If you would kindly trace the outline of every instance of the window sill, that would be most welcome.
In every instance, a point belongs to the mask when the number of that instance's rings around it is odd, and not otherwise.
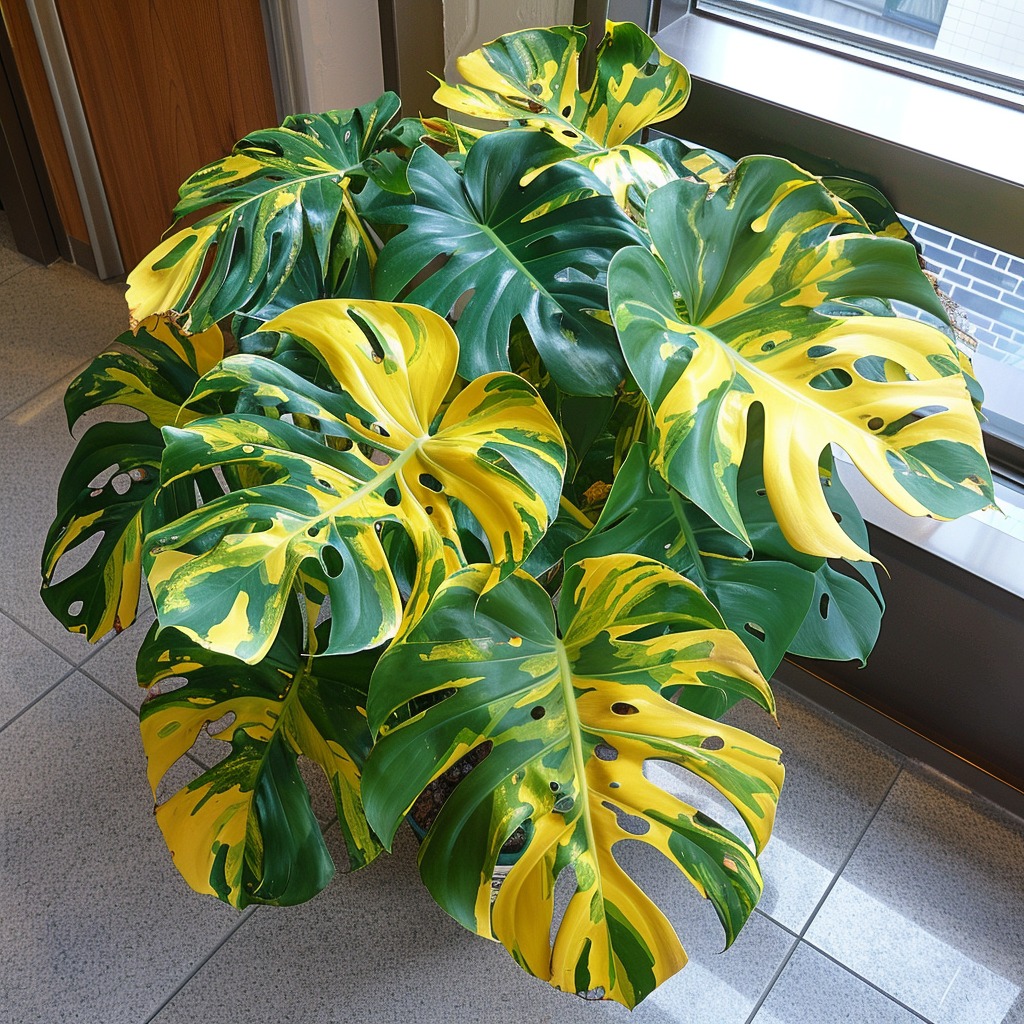
[[[867,522],[905,541],[928,554],[960,568],[1019,598],[1024,598],[1024,493],[996,480],[996,497],[1000,509],[984,510],[951,522],[907,515],[888,502],[865,479],[841,451],[836,451],[840,476]]]

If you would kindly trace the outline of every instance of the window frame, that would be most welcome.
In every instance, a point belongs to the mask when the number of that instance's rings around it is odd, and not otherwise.
[[[658,129],[736,157],[762,152],[784,156],[817,174],[843,174],[875,184],[907,215],[1024,258],[1024,236],[1013,227],[1024,222],[1024,165],[1012,166],[984,148],[980,120],[1009,123],[1017,141],[1024,136],[1024,109],[896,67],[880,68],[857,51],[842,54],[833,44],[754,27],[689,9],[678,18],[679,0],[664,0],[655,40],[688,68],[694,83],[686,109]],[[909,519],[857,480],[851,465],[840,468],[870,526],[872,548],[891,573],[885,590],[894,609],[906,612],[902,630],[884,629],[867,669],[839,663],[789,661],[779,671],[786,682],[858,722],[909,755],[926,761],[1018,813],[1024,810],[1024,763],[1016,729],[1007,739],[1006,723],[1024,721],[1024,697],[1014,683],[1024,648],[1024,539],[1003,527],[997,514],[978,515],[951,523]],[[944,136],[894,118],[872,126],[826,106],[831,97],[882,87],[893,97],[889,112],[946,100],[964,120]],[[1000,500],[1024,509],[1024,448],[997,430],[985,434]],[[812,70],[813,88],[796,89],[793,69]],[[922,606],[922,586],[931,596]],[[821,77],[837,75],[838,85]]]

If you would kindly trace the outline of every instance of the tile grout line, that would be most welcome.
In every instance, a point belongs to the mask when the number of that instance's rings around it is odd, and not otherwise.
[[[0,723],[0,735],[19,719],[69,678],[77,671],[77,667],[71,666],[67,672],[46,688],[5,722]]]
[[[787,933],[795,936],[795,940],[781,963],[746,1019],[745,1024],[751,1024],[770,995],[789,962],[801,944],[805,943],[812,949],[819,949],[804,939],[805,934],[863,840],[899,778],[902,776],[906,762],[901,762],[898,769],[861,832],[851,846],[849,853],[834,873],[831,881],[798,933],[786,928],[765,914],[766,918],[779,926]],[[844,965],[838,965],[873,988],[877,988]],[[893,998],[887,993],[883,993],[888,998]]]
[[[0,280],[0,286],[7,284],[28,270],[35,269],[46,269],[46,266],[36,265],[22,267],[14,272],[14,273]],[[0,248],[16,252],[20,255],[22,255],[18,249],[11,250],[4,246],[0,246]]]
[[[829,953],[807,940],[800,940],[810,948],[868,987],[874,990],[891,1002],[900,1007],[925,1024],[934,1024],[931,1020],[870,980],[864,977]]]
[[[117,631],[111,631],[101,639],[94,642],[83,641],[87,654],[80,660],[72,661],[69,655],[63,652],[20,618],[18,613],[11,608],[0,605],[0,615],[5,616],[36,641],[75,669],[81,669],[120,635]],[[120,632],[124,632],[140,620],[136,619]],[[74,636],[85,636],[66,630],[68,634]],[[53,616],[53,621],[60,624],[60,620]]]
[[[771,978],[758,998],[745,1020],[745,1024],[751,1024],[758,1014],[801,943],[800,937],[794,936],[794,940],[789,949]],[[793,935],[789,930],[785,929],[788,934]]]
[[[907,765],[904,760],[900,765],[892,780],[841,864],[835,872],[827,887],[805,922],[799,933],[799,939],[804,940],[807,932],[822,907],[830,895],[869,831],[881,809],[891,793],[897,782],[902,776]]]
[[[198,974],[206,965],[235,935],[246,923],[254,917],[259,908],[254,906],[241,913],[240,918],[216,944],[176,986],[173,990],[141,1024],[151,1024]]]

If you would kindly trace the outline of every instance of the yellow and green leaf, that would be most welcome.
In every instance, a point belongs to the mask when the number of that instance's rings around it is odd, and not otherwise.
[[[725,531],[650,468],[648,445],[635,442],[616,476],[610,495],[593,530],[565,553],[566,564],[618,551],[657,559],[686,576],[704,592],[751,653],[765,678],[771,678],[787,651],[817,658],[865,661],[877,637],[883,606],[872,566],[858,563],[848,575],[835,570],[824,558],[801,554],[786,544],[765,495],[760,445],[752,438],[740,469],[737,484],[739,507],[748,532],[753,558],[742,543]],[[866,529],[850,496],[833,473],[825,492],[830,505],[852,539],[864,546],[867,542]],[[702,712],[713,718],[719,718],[731,704],[726,693],[708,688]]]
[[[196,172],[182,185],[174,216],[181,217],[214,207],[214,211],[169,236],[129,275],[127,299],[133,323],[156,313],[175,312],[186,331],[199,331],[234,313],[263,322],[284,308],[274,301],[283,290],[288,296],[288,305],[360,287],[365,294],[373,251],[352,201],[354,183],[370,175],[363,163],[372,155],[377,138],[399,108],[397,96],[386,92],[378,101],[352,110],[290,116],[281,127],[253,132],[238,143],[231,155]]]
[[[502,942],[521,966],[559,988],[634,1005],[686,963],[683,947],[662,913],[616,859],[617,843],[638,840],[661,852],[714,906],[730,943],[756,904],[762,885],[755,857],[743,841],[644,777],[647,760],[674,762],[717,788],[739,810],[759,851],[770,835],[783,774],[777,748],[689,709],[708,686],[773,707],[772,693],[743,645],[696,587],[660,562],[620,554],[580,561],[565,574],[557,621],[544,588],[520,570],[489,591],[490,567],[470,566],[445,582],[418,623],[385,653],[373,675],[367,712],[371,729],[380,733],[363,775],[363,796],[368,818],[386,845],[423,788],[470,752],[486,744],[486,754],[449,796],[421,845],[420,866],[425,882],[437,901],[466,927]],[[551,943],[554,881],[568,867],[574,872],[575,890]],[[520,827],[527,841],[493,898],[492,881],[501,848]]]
[[[360,774],[371,744],[364,713],[369,676],[376,661],[376,652],[340,657],[309,658],[303,654],[303,623],[297,602],[291,601],[274,645],[260,664],[252,666],[200,647],[176,630],[152,626],[138,655],[137,669],[140,685],[154,689],[140,710],[142,736],[154,798],[169,768],[189,751],[204,730],[229,745],[223,759],[156,805],[155,817],[180,872],[192,888],[242,908],[251,903],[297,904],[316,894],[333,876],[334,868],[296,761],[300,755],[317,763],[328,779],[352,868],[362,867],[380,853],[380,845],[365,820],[359,790]],[[161,693],[161,684],[177,680],[181,685]]]
[[[70,429],[89,411],[108,405],[120,405],[144,413],[143,421],[95,423],[84,433],[62,476],[57,495],[57,513],[46,538],[42,561],[42,599],[54,616],[70,631],[84,633],[90,642],[129,626],[136,616],[142,573],[142,540],[145,530],[167,513],[175,517],[195,505],[193,494],[176,487],[157,494],[163,446],[160,427],[174,423],[200,377],[223,356],[223,338],[218,327],[189,337],[166,319],[154,317],[116,339],[122,347],[101,354],[70,385],[64,401]],[[75,561],[75,549],[99,540],[83,564],[68,571],[67,566]]]
[[[630,186],[638,187],[642,196],[675,176],[668,166],[646,147],[627,142],[647,126],[669,119],[682,110],[690,91],[690,77],[682,65],[660,49],[646,33],[629,23],[609,22],[598,50],[594,81],[585,89],[580,81],[580,55],[588,39],[583,31],[566,26],[552,29],[530,29],[505,35],[456,60],[456,67],[467,83],[453,86],[442,82],[433,99],[455,111],[491,121],[504,121],[546,133],[571,151],[566,157],[584,164],[608,185],[618,205],[625,207]],[[549,165],[539,164],[532,171],[537,172]]]
[[[906,301],[941,318],[943,311],[908,242],[872,235],[859,215],[816,179],[783,160],[757,156],[740,162],[727,186],[712,192],[706,184],[680,180],[659,189],[648,203],[647,222],[659,258],[646,249],[634,248],[617,253],[609,272],[611,305],[626,361],[653,408],[655,466],[668,481],[737,538],[748,539],[736,495],[737,474],[747,443],[748,419],[755,405],[764,409],[764,484],[772,510],[788,542],[802,552],[859,561],[871,558],[837,523],[822,491],[818,464],[830,443],[841,447],[877,489],[906,513],[951,518],[992,503],[992,485],[977,421],[953,343],[940,331],[916,320],[890,316],[825,314],[828,304],[865,298]]]
[[[557,511],[566,456],[559,430],[531,385],[512,373],[490,374],[468,383],[442,411],[458,362],[458,341],[443,318],[417,306],[354,300],[324,300],[295,307],[267,327],[291,335],[317,356],[336,389],[329,394],[257,356],[232,356],[213,373],[239,391],[239,407],[255,411],[195,420],[185,429],[168,428],[162,478],[166,486],[214,467],[231,468],[233,477],[246,482],[146,537],[146,570],[161,623],[177,627],[203,645],[252,663],[267,654],[294,586],[319,588],[331,603],[331,634],[323,653],[350,653],[380,644],[395,635],[402,617],[402,599],[379,535],[383,523],[396,523],[409,535],[418,562],[408,616],[410,621],[443,578],[464,564],[453,503],[466,507],[481,525],[499,579],[524,561]]]
[[[634,24],[607,22],[606,33],[598,49],[594,81],[584,89],[579,79],[580,54],[586,43],[586,34],[572,26],[524,30],[504,35],[456,61],[456,67],[467,84],[441,84],[433,98],[442,105],[473,117],[509,122],[546,133],[572,152],[565,155],[586,165],[608,185],[620,206],[625,207],[629,186],[636,186],[643,195],[676,176],[656,154],[641,146],[626,143],[644,128],[672,117],[684,107],[690,91],[690,77],[683,66],[660,50],[650,37]],[[548,165],[536,164],[534,172]]]

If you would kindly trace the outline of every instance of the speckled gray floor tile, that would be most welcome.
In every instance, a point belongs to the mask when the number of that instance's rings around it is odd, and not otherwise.
[[[758,908],[789,929],[799,933],[857,841],[899,770],[899,760],[886,748],[776,684],[779,727],[763,710],[748,702],[734,708],[725,720],[782,748],[786,774],[773,835],[759,860],[766,885]],[[662,784],[747,841],[749,837],[741,818],[719,793],[693,776],[671,766],[651,762],[646,770]]]
[[[1022,1024],[1024,1016],[1024,822],[1008,817],[934,777],[905,770],[806,934],[808,940],[936,1024]]]
[[[802,942],[788,962],[782,974],[751,1024],[920,1024],[921,1018],[888,998]]]
[[[500,946],[469,934],[447,917],[430,899],[417,877],[414,842],[403,829],[393,856],[384,855],[362,872],[341,877],[311,903],[292,909],[260,908],[155,1019],[154,1024],[193,1024],[197,1019],[233,1024],[279,1021],[376,1024],[399,1022],[499,1021],[503,1024],[600,1024],[606,1022],[743,1024],[790,947],[792,937],[767,920],[757,915],[731,950],[721,955],[721,935],[711,909],[691,892],[683,893],[692,912],[686,941],[691,963],[630,1014],[615,1004],[590,1003],[557,991],[520,971]]]
[[[0,417],[14,410],[40,391],[98,353],[128,327],[123,285],[105,285],[83,270],[59,261],[48,267],[33,266],[0,283],[0,306],[4,311],[4,387],[0,397]]]
[[[0,728],[33,700],[68,673],[73,666],[27,633],[9,618],[0,612]]]
[[[155,618],[152,608],[146,608],[132,625],[95,652],[82,666],[82,670],[136,713],[146,695],[146,690],[138,685],[135,669],[135,663],[139,648]]]
[[[192,893],[176,874],[155,823],[135,723],[126,708],[79,673],[70,677],[0,733],[0,964],[0,1019],[21,1024],[141,1024],[239,920],[238,912]]]

